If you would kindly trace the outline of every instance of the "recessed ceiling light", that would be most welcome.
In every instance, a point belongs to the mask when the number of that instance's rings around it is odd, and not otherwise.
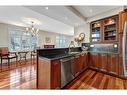
[[[50,9],[48,8],[50,7],[45,7],[46,10]]]
[[[89,10],[91,14],[93,11],[92,9]]]

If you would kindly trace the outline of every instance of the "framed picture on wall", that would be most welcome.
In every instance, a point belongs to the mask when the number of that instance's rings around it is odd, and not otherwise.
[[[45,37],[45,42],[47,43],[51,43],[51,38],[49,37]]]

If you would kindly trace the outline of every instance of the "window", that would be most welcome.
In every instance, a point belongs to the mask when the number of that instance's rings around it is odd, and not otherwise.
[[[66,36],[58,35],[56,37],[56,45],[54,45],[58,48],[62,48],[67,47],[67,37]]]
[[[37,37],[35,36],[33,36],[29,33],[18,31],[10,31],[10,50],[13,51],[26,50],[31,49],[35,49],[33,48],[37,47]]]

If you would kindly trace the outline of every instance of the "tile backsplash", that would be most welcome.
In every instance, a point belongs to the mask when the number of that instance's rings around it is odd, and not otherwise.
[[[81,45],[85,46],[83,45],[87,46],[86,45],[89,47],[90,52],[91,51],[104,52],[113,52],[117,53],[118,51],[118,44],[117,43],[107,44],[89,44],[89,46],[87,42],[87,44],[85,44],[85,43]]]

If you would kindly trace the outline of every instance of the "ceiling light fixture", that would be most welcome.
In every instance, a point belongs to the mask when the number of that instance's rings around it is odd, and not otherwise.
[[[30,27],[26,27],[26,31],[32,34],[32,36],[37,36],[38,34],[39,29],[34,28],[34,23],[35,22],[31,21],[31,26]]]
[[[50,8],[46,7],[44,8],[47,10]]]

